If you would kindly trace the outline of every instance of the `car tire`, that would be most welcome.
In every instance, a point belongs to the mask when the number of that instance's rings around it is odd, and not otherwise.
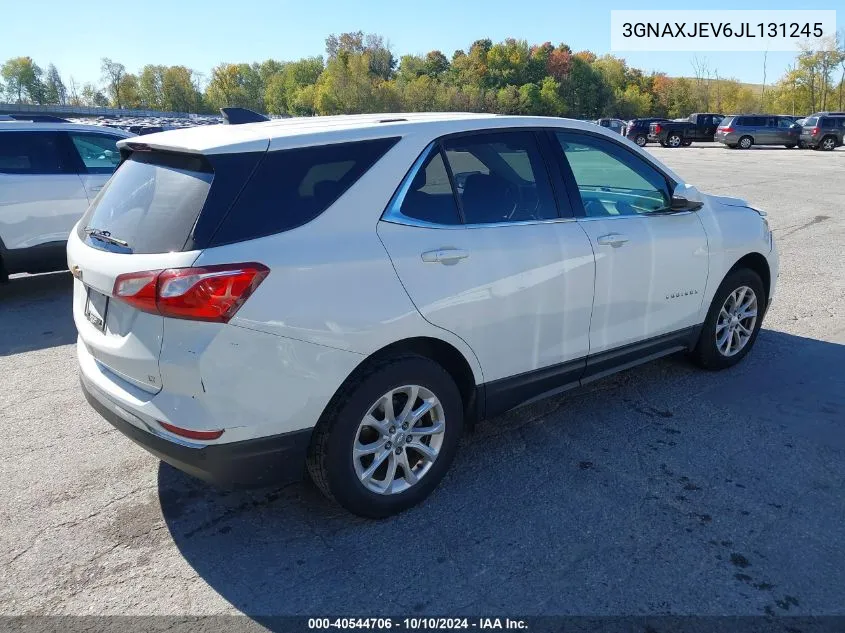
[[[667,146],[672,148],[676,148],[681,146],[683,141],[679,134],[674,133],[667,136]]]
[[[730,272],[720,285],[713,298],[695,348],[690,355],[694,362],[705,369],[718,370],[729,368],[741,361],[753,347],[761,326],[767,303],[766,293],[760,276],[751,269],[743,268]],[[728,315],[733,315],[731,304],[740,309],[749,298],[748,291],[753,293],[754,318],[752,323],[750,317],[737,319],[742,328],[737,327],[733,319],[725,318],[723,311]],[[747,290],[737,306],[735,299],[743,288]],[[751,307],[737,313],[737,316],[750,313]],[[737,332],[736,339],[731,332]],[[728,334],[731,341],[725,340]]]
[[[788,149],[794,149],[796,146],[796,144],[785,144],[785,147]]]
[[[738,144],[739,148],[746,150],[751,148],[753,144],[753,138],[747,135],[740,138]]]
[[[635,138],[635,143],[640,147],[645,147],[648,141],[647,142],[647,137],[644,135],[637,135]]]
[[[405,510],[419,503],[431,493],[443,478],[454,458],[463,429],[463,405],[460,393],[450,374],[437,363],[422,356],[409,355],[384,360],[374,364],[344,385],[334,397],[315,428],[306,463],[311,478],[324,494],[354,514],[370,518],[383,518]],[[389,398],[392,408],[406,405],[412,387],[419,389],[418,409],[432,402],[430,395],[438,402],[407,430],[443,427],[441,433],[426,436],[413,433],[411,441],[404,441],[408,434],[401,426],[400,412],[389,418],[384,403]],[[381,449],[370,454],[354,456],[355,445],[362,446],[361,438],[369,440],[363,446],[379,445]],[[385,424],[383,433],[365,423],[369,419],[376,425]],[[380,464],[364,483],[368,471],[380,457]],[[402,464],[402,459],[416,473],[409,476]],[[424,452],[414,446],[426,446]],[[396,479],[390,477],[391,467]]]
[[[824,151],[831,151],[835,149],[836,145],[836,141],[835,137],[831,136],[826,136],[820,141],[819,148]]]

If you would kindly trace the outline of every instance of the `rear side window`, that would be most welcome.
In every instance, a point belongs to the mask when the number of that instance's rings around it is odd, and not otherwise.
[[[252,177],[214,235],[209,246],[213,246],[262,237],[292,229],[311,221],[328,208],[377,162],[399,139],[381,139],[268,152],[261,160]]]
[[[729,127],[733,124],[738,125],[742,125],[741,121],[743,120],[739,117],[733,117],[729,116],[722,120],[720,125],[723,127]]]
[[[60,134],[53,132],[42,132],[17,131],[13,132],[0,132],[0,173],[15,174],[60,174],[74,171],[66,158]]]
[[[208,195],[213,176],[210,166],[200,157],[137,152],[123,163],[91,205],[79,225],[80,237],[90,246],[104,250],[126,253],[162,253],[182,250],[188,238]],[[96,233],[112,239],[96,238]]]
[[[404,216],[429,223],[449,225],[461,223],[448,173],[441,151],[437,151],[430,154],[423,165],[416,173],[401,203],[400,211]]]

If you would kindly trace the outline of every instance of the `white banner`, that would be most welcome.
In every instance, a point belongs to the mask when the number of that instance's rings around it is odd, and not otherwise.
[[[836,10],[612,10],[611,15],[611,51],[799,51],[799,44],[809,42],[817,45],[820,38],[836,35]]]

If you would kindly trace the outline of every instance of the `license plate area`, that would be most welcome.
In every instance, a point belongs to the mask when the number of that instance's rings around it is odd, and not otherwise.
[[[98,331],[105,332],[106,321],[109,304],[109,297],[97,291],[90,288],[86,288],[87,293],[84,314],[87,319]]]

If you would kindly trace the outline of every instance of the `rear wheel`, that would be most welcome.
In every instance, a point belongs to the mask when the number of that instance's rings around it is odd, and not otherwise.
[[[835,149],[836,145],[836,139],[831,136],[825,136],[822,140],[819,146],[823,151],[831,151]]]
[[[742,136],[739,141],[738,144],[741,149],[750,149],[753,144],[753,139],[749,136]]]
[[[731,273],[725,278],[715,294],[695,349],[691,355],[694,361],[704,368],[716,370],[728,368],[738,363],[752,348],[758,335],[766,305],[766,296],[762,281],[757,273],[749,269],[740,269]]]
[[[463,409],[460,393],[450,375],[434,361],[420,356],[404,356],[381,362],[343,388],[318,424],[309,450],[308,469],[316,485],[328,496],[353,513],[372,518],[381,518],[400,512],[420,502],[429,495],[443,478],[455,455],[463,426]]]
[[[635,142],[638,146],[643,147],[647,144],[647,137],[644,135],[637,135],[635,138]]]
[[[679,134],[673,133],[668,136],[667,141],[667,146],[674,148],[680,147],[683,141]]]

